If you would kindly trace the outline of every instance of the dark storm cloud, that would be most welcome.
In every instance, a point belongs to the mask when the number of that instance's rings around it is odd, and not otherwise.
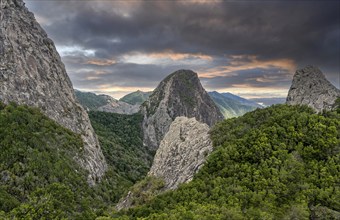
[[[96,51],[94,57],[98,59],[112,59],[119,60],[120,56],[134,52],[145,53],[161,53],[167,50],[171,50],[175,53],[199,53],[208,55],[214,58],[207,66],[189,66],[198,71],[228,64],[228,55],[251,55],[256,56],[259,63],[278,59],[292,59],[298,68],[308,64],[313,64],[319,66],[326,72],[329,79],[338,85],[340,38],[340,3],[336,1],[233,1],[198,3],[194,4],[194,1],[66,1],[42,1],[26,0],[30,9],[35,13],[45,29],[58,46],[72,46],[76,45],[83,49]],[[172,64],[166,65],[118,64],[112,65],[106,69],[102,66],[95,66],[89,67],[85,62],[86,58],[79,54],[74,56],[63,58],[76,87],[87,82],[74,75],[75,70],[84,68],[95,70],[100,68],[111,73],[102,77],[102,81],[95,81],[94,86],[109,80],[128,86],[137,85],[142,86],[157,86],[158,80],[176,68],[184,68],[188,66]],[[262,86],[281,86],[289,88],[290,81],[286,78],[280,78],[282,74],[277,67],[261,71],[255,68],[245,71],[235,71],[238,77],[219,76],[204,79],[205,84],[210,87],[223,88],[236,84],[248,84],[255,87]],[[268,74],[272,76],[274,80],[260,83],[250,79],[264,77]],[[82,62],[72,62],[78,59]]]
[[[285,88],[291,81],[289,72],[274,68],[268,69],[254,68],[256,69],[235,71],[233,76],[221,76],[215,77],[211,79],[202,77],[201,80],[206,87],[211,88],[222,89],[228,87],[236,87],[242,84],[246,86],[258,88],[264,88],[268,87],[275,88]]]
[[[79,63],[85,63],[86,59],[75,57],[64,57],[63,59],[65,64],[69,67],[69,74],[73,83],[80,89],[88,89],[90,84],[91,87],[98,88],[103,84],[103,88],[124,87],[133,87],[147,90],[151,90],[156,87],[161,80],[171,73],[179,69],[192,69],[198,71],[194,69],[203,65],[197,65],[193,66],[187,65],[163,65],[145,64],[123,63],[118,63],[106,66],[90,65],[86,64],[79,68]]]

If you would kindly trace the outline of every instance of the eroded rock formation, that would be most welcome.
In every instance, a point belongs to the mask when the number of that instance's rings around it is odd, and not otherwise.
[[[141,111],[144,116],[143,126],[144,136],[144,144],[153,150],[157,150],[158,147],[164,136],[168,131],[171,124],[175,119],[176,117],[183,116],[191,118],[192,117],[196,118],[197,121],[205,123],[211,126],[224,118],[224,117],[216,105],[202,86],[196,73],[190,70],[179,70],[165,78],[154,91],[147,101],[141,106]]]
[[[33,13],[29,12],[22,0],[1,0],[0,45],[0,100],[5,103],[14,102],[40,108],[47,116],[60,124],[76,133],[81,134],[84,144],[84,154],[75,158],[83,167],[89,171],[89,182],[93,184],[102,177],[107,167],[107,165],[96,136],[94,132],[87,114],[80,104],[76,101],[73,88],[64,66],[56,49],[52,40],[48,38],[47,34],[35,20]]]
[[[294,76],[287,98],[287,104],[294,105],[307,105],[319,112],[323,110],[332,110],[335,101],[340,95],[340,90],[338,89],[328,81],[323,73],[317,67],[309,65],[304,68],[297,70]]]

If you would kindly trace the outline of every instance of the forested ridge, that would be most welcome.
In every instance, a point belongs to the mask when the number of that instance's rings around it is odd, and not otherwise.
[[[60,218],[79,219],[93,219],[96,215],[101,213],[100,209],[106,206],[103,201],[100,187],[91,189],[86,180],[87,172],[77,164],[74,158],[82,158],[83,144],[80,135],[75,134],[69,130],[62,127],[42,114],[39,109],[23,106],[19,106],[13,103],[6,106],[0,103],[0,146],[1,150],[0,159],[0,219],[10,218],[23,219],[39,219],[43,218],[48,219]]]
[[[0,182],[0,219],[12,219],[15,215],[16,219],[135,219],[139,218],[152,219],[340,219],[340,108],[334,111],[315,114],[311,108],[300,106],[278,105],[248,113],[241,117],[226,120],[214,126],[211,132],[214,148],[206,163],[190,183],[181,185],[177,190],[167,192],[155,197],[141,198],[137,201],[147,201],[132,209],[119,212],[113,211],[115,202],[134,184],[145,176],[151,164],[153,152],[148,152],[142,145],[141,122],[143,117],[137,114],[129,116],[111,113],[95,112],[89,113],[93,126],[97,133],[105,156],[109,165],[109,170],[101,183],[91,188],[86,181],[87,172],[73,159],[82,155],[82,142],[80,136],[60,126],[45,116],[38,109],[12,104],[6,105],[0,104],[0,145],[2,151],[0,155]]]
[[[265,109],[260,109],[246,114],[242,117],[225,120],[214,127],[211,134],[215,149],[204,166],[190,183],[181,185],[177,190],[168,192],[156,197],[147,204],[111,215],[115,217],[137,219],[137,218],[158,219],[340,219],[340,115],[336,111],[316,114],[310,108],[303,106],[276,105]]]

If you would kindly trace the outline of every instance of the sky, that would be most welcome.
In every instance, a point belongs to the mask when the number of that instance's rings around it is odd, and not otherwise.
[[[142,1],[134,0],[25,0],[27,6],[54,42],[75,88],[81,90],[109,94],[116,98],[137,90],[150,91],[157,87],[161,80],[178,69],[190,69],[197,72],[203,86],[209,91],[230,92],[247,98],[266,97],[286,97],[295,71],[309,64],[319,67],[335,86],[340,87],[340,1],[274,0],[253,1],[235,0],[222,1],[216,0],[182,0],[178,1],[162,0],[146,0]]]

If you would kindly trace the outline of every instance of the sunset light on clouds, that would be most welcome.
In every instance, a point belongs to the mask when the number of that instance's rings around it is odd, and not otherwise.
[[[26,0],[27,6],[35,15],[51,39],[55,42],[75,89],[109,94],[117,98],[135,90],[152,91],[164,77],[179,69],[191,69],[198,73],[204,87],[209,91],[231,92],[246,97],[286,97],[295,70],[308,64],[319,66],[329,80],[338,87],[340,82],[339,54],[340,24],[339,11],[340,3],[336,1],[258,1],[254,2],[244,1],[209,1],[201,0],[179,1],[103,1],[99,0],[87,1],[42,1]]]

